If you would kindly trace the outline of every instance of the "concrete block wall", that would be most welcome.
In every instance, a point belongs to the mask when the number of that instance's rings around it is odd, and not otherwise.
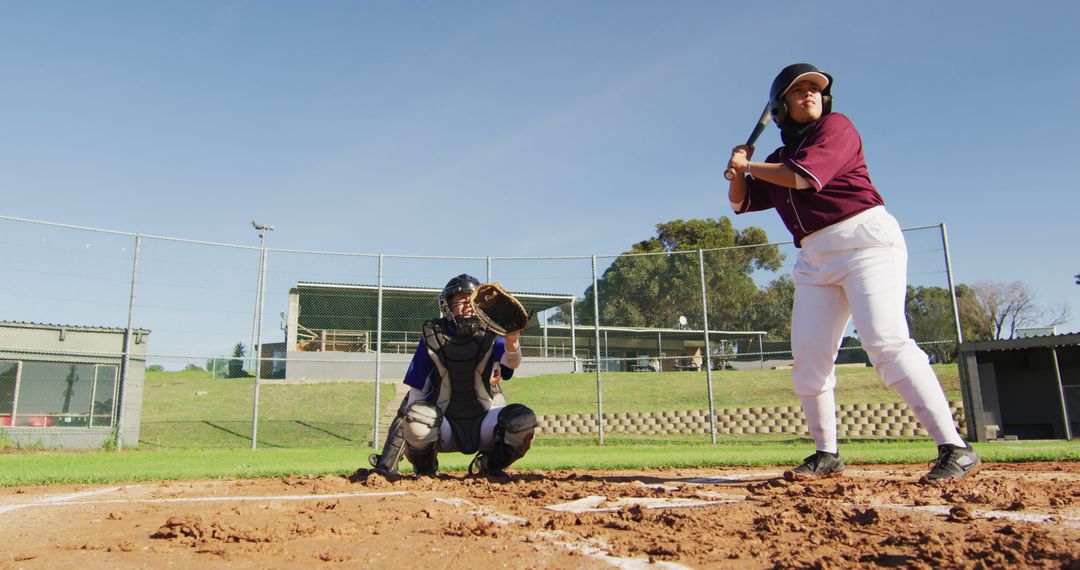
[[[928,436],[906,405],[900,401],[891,403],[845,404],[837,406],[838,436],[844,438],[894,438]],[[708,410],[604,413],[606,434],[625,434],[681,436],[708,435],[710,431]],[[796,406],[731,408],[717,410],[717,434],[724,435],[785,434],[809,437],[809,433],[800,408]],[[563,415],[539,415],[538,432],[543,435],[593,435],[597,433],[596,414],[567,414]],[[957,425],[964,432],[963,408],[961,402],[949,402]]]

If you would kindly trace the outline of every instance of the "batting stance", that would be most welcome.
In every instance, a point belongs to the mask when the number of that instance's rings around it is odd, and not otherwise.
[[[404,380],[410,389],[389,429],[382,453],[370,457],[374,472],[387,476],[396,474],[402,454],[410,461],[417,476],[433,476],[438,470],[438,452],[456,452],[476,455],[468,471],[491,476],[505,476],[504,469],[523,456],[530,448],[537,422],[534,412],[522,404],[507,405],[498,387],[498,379],[509,380],[521,363],[520,331],[499,336],[488,330],[474,313],[469,296],[481,285],[475,277],[463,274],[450,280],[438,295],[442,318],[423,323],[422,336]]]
[[[729,199],[736,214],[775,208],[800,249],[793,272],[795,295],[792,320],[793,382],[817,450],[790,473],[797,477],[819,477],[842,473],[845,464],[838,454],[834,388],[836,383],[835,361],[848,320],[852,318],[863,345],[881,379],[900,394],[938,445],[938,459],[926,477],[932,480],[964,477],[980,463],[975,451],[958,435],[946,398],[924,352],[911,340],[905,314],[907,248],[898,223],[884,208],[884,201],[870,180],[859,134],[847,116],[832,112],[832,76],[807,63],[785,67],[774,80],[770,93],[773,120],[780,128],[783,145],[761,162],[750,162],[754,148],[743,144],[734,148],[727,167],[736,173],[730,181]]]

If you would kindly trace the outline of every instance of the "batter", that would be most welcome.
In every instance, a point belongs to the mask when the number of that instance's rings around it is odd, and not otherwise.
[[[870,180],[859,134],[848,117],[832,111],[832,76],[807,63],[786,66],[775,79],[770,90],[773,120],[780,128],[783,145],[761,162],[750,162],[754,148],[741,145],[734,148],[727,166],[737,172],[729,186],[729,200],[736,214],[775,208],[800,249],[793,272],[795,295],[792,320],[793,383],[817,450],[789,473],[797,479],[839,475],[845,468],[838,451],[835,394],[835,362],[848,321],[852,318],[864,348],[881,379],[899,393],[938,445],[938,459],[926,477],[931,480],[961,478],[973,472],[979,463],[977,453],[959,436],[947,401],[926,354],[911,340],[905,314],[907,248],[898,222],[884,209],[884,200]]]

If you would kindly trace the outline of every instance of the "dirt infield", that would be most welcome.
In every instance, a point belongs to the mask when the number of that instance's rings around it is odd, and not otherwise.
[[[784,481],[780,469],[679,469],[605,472],[518,472],[507,482],[445,474],[435,479],[390,481],[375,477],[355,483],[341,477],[21,488],[0,489],[0,568],[193,567],[425,567],[633,568],[901,566],[906,567],[1080,567],[1080,463],[989,465],[967,480],[943,484],[919,483],[923,466],[870,466],[850,469],[843,477],[805,483]]]

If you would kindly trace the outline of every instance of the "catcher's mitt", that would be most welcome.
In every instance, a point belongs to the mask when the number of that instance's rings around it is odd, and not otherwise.
[[[502,336],[525,329],[531,316],[519,301],[497,283],[496,282],[479,285],[472,293],[469,301],[475,314],[491,332]]]

